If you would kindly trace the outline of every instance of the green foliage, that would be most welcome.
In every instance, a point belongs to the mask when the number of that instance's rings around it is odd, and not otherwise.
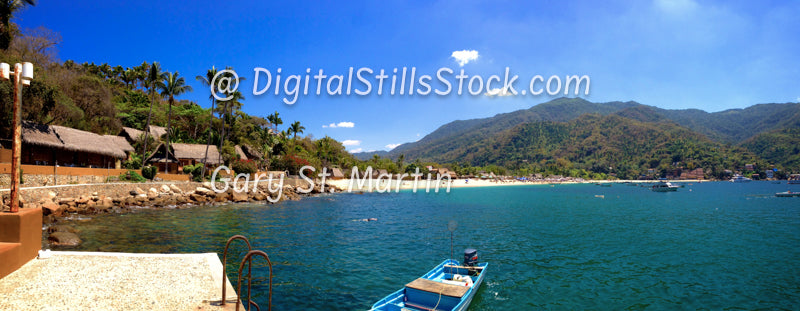
[[[155,166],[147,166],[142,168],[142,176],[147,179],[149,180],[153,180],[158,172],[158,168]]]
[[[237,173],[235,174],[252,174],[257,172],[258,170],[254,161],[242,160],[237,160],[232,162],[231,168]]]
[[[142,160],[140,155],[136,154],[132,154],[130,158],[122,163],[122,166],[127,169],[132,170],[136,170],[141,168],[142,164]]]
[[[183,167],[183,173],[192,175],[192,180],[195,181],[202,181],[203,179],[203,164],[201,163],[197,163],[194,165],[187,165]]]
[[[119,180],[121,181],[132,182],[136,182],[140,183],[142,182],[146,182],[146,180],[143,176],[132,170],[128,170],[127,172],[123,173],[119,176]]]

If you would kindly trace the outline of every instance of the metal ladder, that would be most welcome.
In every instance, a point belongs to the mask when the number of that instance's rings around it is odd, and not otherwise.
[[[269,273],[268,310],[271,311],[272,297],[272,279],[273,277],[272,264],[267,254],[260,250],[253,250],[249,241],[245,236],[239,235],[233,235],[227,242],[223,254],[223,264],[222,293],[221,305],[225,305],[227,300],[226,295],[227,267],[227,255],[230,244],[235,240],[242,240],[247,244],[248,251],[240,264],[238,272],[236,310],[238,311],[241,300],[240,296],[242,283],[242,274],[245,263],[248,265],[247,282],[248,296],[247,298],[249,307],[251,305],[256,307],[256,310],[260,311],[260,307],[251,298],[252,293],[251,289],[252,277],[252,257],[257,256],[261,256],[266,259],[269,267]],[[248,306],[247,310],[251,310]]]

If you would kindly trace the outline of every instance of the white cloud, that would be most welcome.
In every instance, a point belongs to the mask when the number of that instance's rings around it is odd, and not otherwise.
[[[351,153],[358,153],[363,151],[363,149],[361,148],[357,148],[352,150],[348,151]]]
[[[354,127],[354,123],[352,122],[344,121],[342,122],[336,123],[332,123],[328,125],[324,125],[321,127],[326,128],[352,128]]]
[[[341,143],[345,146],[359,146],[361,142],[362,141],[356,140],[345,140]]]
[[[389,144],[385,146],[387,149],[391,150],[397,147],[402,144]]]
[[[479,55],[478,51],[474,50],[463,50],[459,51],[456,51],[452,52],[451,57],[455,59],[458,64],[463,67],[463,66],[471,61],[477,60],[479,56]]]
[[[484,94],[487,96],[492,97],[496,96],[501,97],[510,96],[514,96],[514,94],[508,90],[508,88],[496,88],[489,90]]]

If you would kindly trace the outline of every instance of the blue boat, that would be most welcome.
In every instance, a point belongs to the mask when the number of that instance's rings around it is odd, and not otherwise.
[[[467,310],[475,294],[482,283],[488,263],[477,263],[477,251],[468,248],[465,252],[465,261],[462,266],[457,260],[448,259],[437,266],[421,277],[407,284],[401,289],[380,300],[373,305],[371,310],[398,311],[421,311],[440,310],[444,311],[459,310]]]

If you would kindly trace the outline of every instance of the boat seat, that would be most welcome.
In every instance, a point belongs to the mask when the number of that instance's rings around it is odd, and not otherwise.
[[[414,289],[433,293],[456,298],[461,298],[468,291],[469,287],[465,286],[461,286],[448,284],[434,281],[427,279],[419,278],[405,285],[407,286],[405,287]]]

